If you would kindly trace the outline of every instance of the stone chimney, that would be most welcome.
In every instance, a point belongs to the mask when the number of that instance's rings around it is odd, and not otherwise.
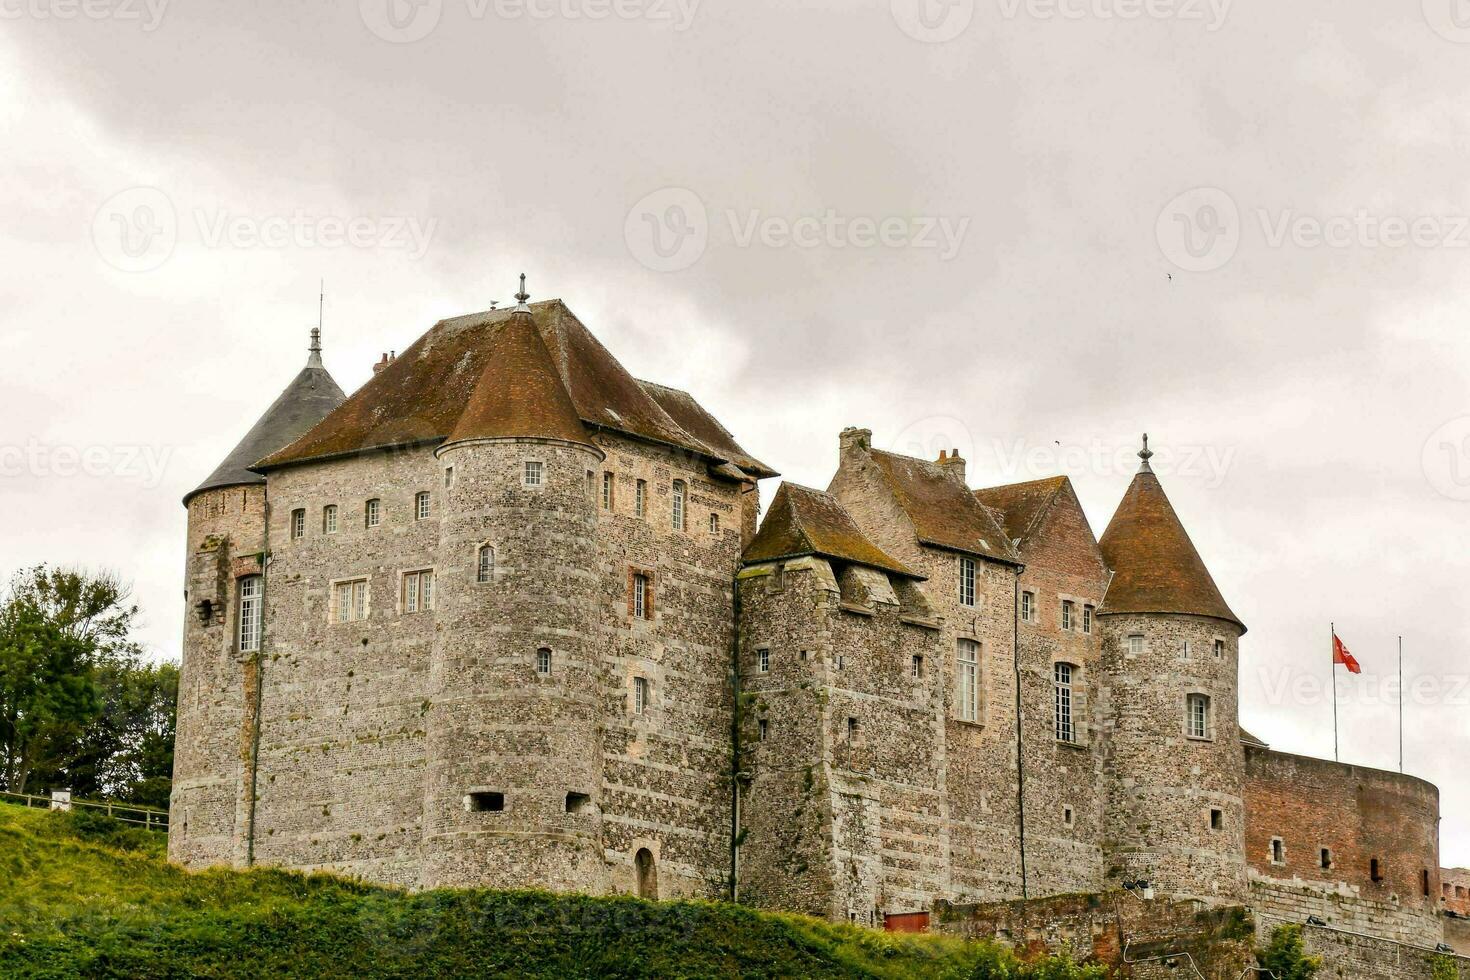
[[[382,356],[381,360],[373,365],[373,373],[376,375],[389,366],[396,358],[396,352],[384,352]]]
[[[941,448],[937,463],[951,479],[955,480],[962,485],[966,485],[966,462],[960,455],[958,449],[954,448],[947,454]]]
[[[851,427],[846,427],[840,434],[840,455],[845,456],[854,451],[861,451],[865,452],[871,448],[872,434],[870,429]]]

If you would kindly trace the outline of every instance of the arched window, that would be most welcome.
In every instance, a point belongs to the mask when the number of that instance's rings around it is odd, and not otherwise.
[[[658,898],[657,875],[656,871],[655,860],[650,850],[646,848],[640,848],[637,852],[634,860],[637,882],[637,888],[639,897],[652,900]]]
[[[1054,667],[1054,696],[1055,730],[1057,740],[1066,743],[1076,743],[1076,731],[1073,718],[1073,684],[1074,666],[1067,663],[1057,663]]]
[[[487,583],[492,580],[494,571],[494,552],[492,547],[487,544],[478,548],[476,580],[480,583]]]

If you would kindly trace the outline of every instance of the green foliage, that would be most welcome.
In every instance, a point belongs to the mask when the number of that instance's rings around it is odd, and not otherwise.
[[[1267,947],[1256,952],[1258,963],[1265,970],[1269,970],[1276,980],[1311,980],[1322,967],[1321,959],[1305,954],[1301,925],[1287,924],[1276,928]]]
[[[0,803],[0,975],[7,978],[94,977],[160,978],[313,977],[415,978],[441,976],[607,977],[611,978],[704,977],[930,978],[1017,977],[1026,980],[1089,980],[1104,975],[1055,960],[1022,968],[1026,973],[980,973],[979,962],[1013,962],[992,947],[948,937],[896,934],[724,904],[558,896],[532,891],[445,890],[412,894],[335,877],[268,870],[185,872],[164,862],[164,835],[124,827],[102,816],[30,810]]]
[[[1068,955],[1041,958],[1032,962],[1023,962],[1008,949],[996,946],[986,946],[980,951],[969,980],[1104,980],[1108,975],[1106,968],[1096,965],[1079,965]]]
[[[1432,980],[1459,980],[1460,973],[1456,961],[1449,956],[1441,954],[1434,957],[1431,967],[1431,974]]]

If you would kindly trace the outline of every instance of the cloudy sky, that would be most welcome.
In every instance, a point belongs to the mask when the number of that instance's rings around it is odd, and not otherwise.
[[[1464,286],[1470,247],[1470,36],[1449,0],[1393,4],[1235,0],[363,0],[359,3],[0,0],[0,506],[0,572],[41,561],[111,567],[135,582],[152,651],[178,656],[185,492],[210,471],[301,365],[324,278],[327,365],[350,392],[382,351],[404,348],[438,318],[508,301],[523,270],[535,297],[562,296],[635,374],[693,390],[754,453],[799,483],[826,485],[843,425],[870,426],[879,445],[920,454],[961,446],[977,486],[1068,472],[1100,534],[1132,471],[1139,432],[1150,432],[1159,472],[1230,603],[1252,629],[1242,645],[1243,723],[1281,749],[1331,755],[1328,637],[1334,619],[1372,683],[1349,691],[1341,709],[1343,759],[1396,768],[1395,638],[1402,633],[1409,677],[1407,767],[1443,789],[1445,863],[1469,865],[1470,637],[1470,293]]]

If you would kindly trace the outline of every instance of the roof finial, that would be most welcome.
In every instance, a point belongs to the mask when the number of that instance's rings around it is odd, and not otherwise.
[[[515,312],[530,312],[526,301],[530,298],[526,290],[526,274],[520,273],[520,290],[515,297],[519,303]]]
[[[319,317],[317,326],[311,330],[311,344],[309,351],[308,367],[324,368],[321,355],[321,333],[324,311],[324,279],[320,283],[319,302]]]
[[[1138,454],[1142,462],[1140,469],[1141,472],[1152,472],[1149,460],[1154,454],[1148,447],[1148,436],[1145,432],[1142,437],[1142,448]]]

